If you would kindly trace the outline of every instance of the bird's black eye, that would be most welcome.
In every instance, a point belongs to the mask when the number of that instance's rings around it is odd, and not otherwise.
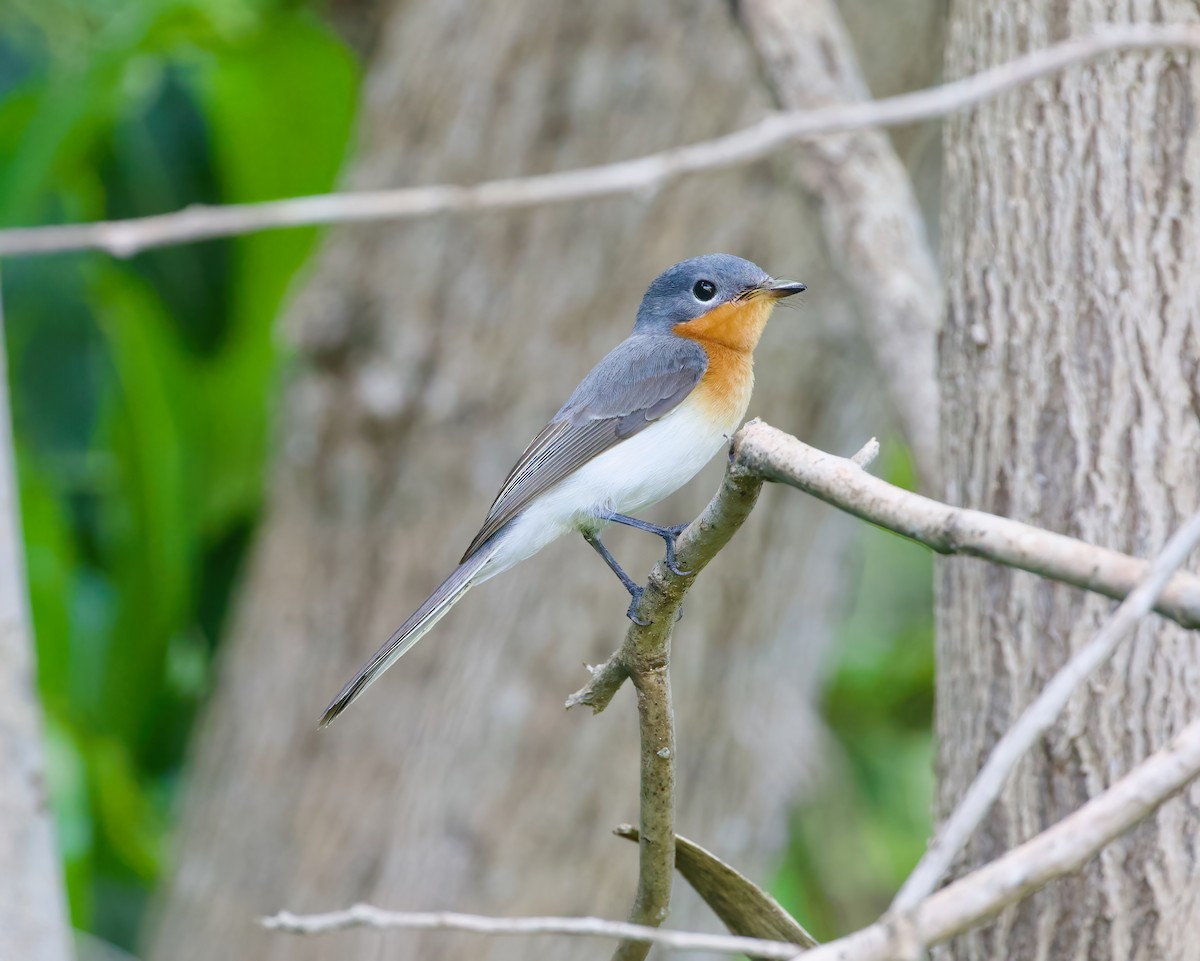
[[[707,302],[713,299],[716,294],[716,287],[714,283],[709,280],[701,279],[695,283],[692,289],[693,294],[698,300]]]

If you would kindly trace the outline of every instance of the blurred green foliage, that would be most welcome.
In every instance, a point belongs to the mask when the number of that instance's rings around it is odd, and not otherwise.
[[[860,566],[848,617],[840,626],[823,687],[822,714],[837,747],[815,792],[794,813],[790,848],[772,889],[781,902],[821,941],[873,922],[886,908],[896,890],[922,854],[931,829],[933,778],[932,720],[934,667],[933,644],[932,554],[923,547],[884,530],[863,524],[857,536]],[[874,471],[902,488],[915,489],[914,471],[903,444],[894,439],[883,446],[884,455]]]
[[[180,773],[185,738],[208,682],[214,647],[261,498],[271,388],[279,358],[271,327],[290,284],[315,242],[315,230],[297,230],[151,251],[124,262],[100,254],[13,259],[4,263],[5,322],[30,589],[47,730],[51,787],[75,924],[119,945],[132,946],[145,899],[161,868],[167,818]],[[127,217],[167,211],[193,203],[231,203],[332,189],[351,136],[360,72],[352,54],[305,4],[266,0],[7,0],[0,8],[0,226]]]

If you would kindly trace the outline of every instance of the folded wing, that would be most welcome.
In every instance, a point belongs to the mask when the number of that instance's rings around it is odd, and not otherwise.
[[[530,444],[507,477],[484,523],[462,559],[466,562],[492,536],[536,498],[596,456],[672,411],[690,394],[707,368],[707,355],[694,341],[663,335],[633,335],[616,348],[590,372],[563,407]]]

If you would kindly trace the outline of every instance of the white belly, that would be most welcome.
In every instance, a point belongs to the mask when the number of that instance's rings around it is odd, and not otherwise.
[[[740,422],[740,416],[731,423],[714,424],[711,415],[686,401],[673,412],[595,458],[535,500],[511,524],[498,541],[496,552],[482,570],[476,582],[489,578],[528,557],[565,533],[595,526],[596,518],[608,513],[636,514],[672,493],[692,479],[726,443]]]

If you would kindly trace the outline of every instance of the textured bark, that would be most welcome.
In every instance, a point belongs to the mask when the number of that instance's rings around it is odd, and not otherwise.
[[[512,461],[591,364],[628,332],[644,285],[669,262],[710,250],[731,250],[813,286],[800,312],[781,310],[763,342],[752,412],[833,450],[855,450],[880,404],[848,306],[821,257],[811,210],[790,191],[779,163],[679,183],[659,195],[517,213],[335,231],[288,321],[301,358],[286,397],[269,508],[193,762],[175,869],[147,948],[151,959],[376,957],[377,934],[341,934],[336,948],[257,930],[255,914],[334,908],[362,899],[392,908],[624,916],[635,887],[636,856],[608,832],[637,811],[637,735],[632,693],[621,694],[602,717],[562,710],[563,698],[587,679],[580,662],[603,659],[624,634],[627,597],[582,541],[566,540],[475,592],[335,726],[319,734],[314,725],[322,704],[454,563]],[[770,108],[751,53],[722,2],[564,4],[543,0],[488,4],[414,0],[390,5],[368,78],[367,141],[351,178],[356,187],[478,180],[615,160],[725,132]],[[674,687],[679,733],[679,827],[759,878],[784,835],[786,812],[813,770],[820,733],[811,708],[816,666],[844,585],[851,523],[790,491],[765,491],[755,515],[706,573],[674,635]],[[404,932],[386,935],[389,957],[529,957],[529,945]],[[674,522],[694,515],[714,490],[722,467],[717,464],[653,515]],[[637,572],[662,552],[658,540],[613,532],[615,551]],[[571,944],[571,957],[603,957],[609,946]],[[697,917],[678,894],[674,918],[683,924]]]
[[[66,961],[72,955],[62,879],[45,782],[40,714],[36,691],[33,642],[28,609],[9,407],[3,317],[0,311],[0,867],[0,957],[45,961]]]
[[[947,125],[943,234],[948,307],[940,360],[946,497],[950,502],[1002,513],[1125,552],[1152,555],[1200,501],[1200,222],[1195,199],[1200,180],[1200,143],[1194,129],[1200,67],[1166,53],[1109,58],[1017,92]],[[1094,632],[1111,603],[1007,569],[950,560],[938,563],[938,657],[939,809],[945,814],[977,770],[987,750],[1065,658]],[[1196,858],[1200,792],[1194,787],[1071,879],[1036,896],[984,931],[962,938],[946,956],[959,958],[1194,959],[1200,935],[1200,870]],[[990,859],[1080,805],[1166,741],[1200,710],[1198,637],[1167,621],[1152,618],[1070,705],[1063,722],[1023,764],[963,859],[963,867]],[[954,5],[949,34],[948,75],[961,76],[1106,21],[1127,17],[1196,19],[1195,4],[962,0]]]

